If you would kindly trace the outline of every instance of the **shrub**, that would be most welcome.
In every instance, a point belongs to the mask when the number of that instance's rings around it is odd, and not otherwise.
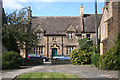
[[[95,56],[94,53],[91,59],[92,64],[96,66],[97,67],[98,62],[100,55],[100,53],[95,53]]]
[[[116,42],[115,46],[114,46],[106,51],[102,56],[100,56],[99,60],[98,69],[111,70],[120,70],[120,35],[119,35],[116,41]]]
[[[22,57],[16,52],[10,51],[11,52],[7,52],[2,55],[2,69],[14,69],[19,68],[20,65],[22,61]]]
[[[71,53],[70,59],[71,59],[72,64],[77,65],[90,64],[91,62],[91,58],[92,52],[85,52],[88,50],[84,50],[76,49],[77,50],[73,50]]]

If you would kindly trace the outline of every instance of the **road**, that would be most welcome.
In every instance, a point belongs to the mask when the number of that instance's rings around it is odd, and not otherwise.
[[[39,72],[55,72],[68,73],[72,73],[77,75],[81,77],[79,78],[118,78],[118,71],[109,71],[101,70],[97,70],[97,68],[93,67],[90,65],[74,65],[70,64],[66,65],[51,65],[50,62],[46,62],[45,64],[36,66],[26,66],[29,68],[22,69],[8,70],[3,70],[2,73],[2,78],[14,78],[19,75],[26,73]]]

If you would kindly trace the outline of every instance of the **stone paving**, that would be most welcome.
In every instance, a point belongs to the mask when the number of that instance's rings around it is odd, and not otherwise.
[[[50,62],[43,65],[35,66],[34,66],[24,69],[9,70],[3,70],[2,73],[2,78],[14,78],[19,75],[26,73],[37,72],[57,72],[68,73],[72,73],[77,75],[81,77],[79,78],[118,78],[118,71],[110,71],[98,70],[94,67],[93,67],[90,65],[71,65],[73,64],[65,65],[50,65]]]

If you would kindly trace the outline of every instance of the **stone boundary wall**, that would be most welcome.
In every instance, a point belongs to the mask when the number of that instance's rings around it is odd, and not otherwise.
[[[32,59],[23,59],[22,64],[21,65],[26,66],[30,65],[28,66],[35,65],[39,65],[43,64],[43,59],[39,58],[36,58]]]
[[[71,64],[71,61],[69,60],[62,60],[56,59],[52,59],[51,62],[52,65],[56,65],[63,64]]]

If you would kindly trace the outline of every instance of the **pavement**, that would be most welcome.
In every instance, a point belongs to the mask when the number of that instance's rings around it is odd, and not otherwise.
[[[14,78],[19,75],[27,73],[40,72],[55,72],[68,73],[72,73],[77,75],[81,78],[118,78],[118,71],[114,71],[110,70],[112,71],[98,70],[97,68],[93,67],[90,65],[75,65],[69,64],[65,65],[67,64],[63,65],[51,65],[51,62],[46,62],[42,65],[34,66],[21,66],[25,68],[21,69],[7,70],[3,70],[2,73],[2,78]]]

